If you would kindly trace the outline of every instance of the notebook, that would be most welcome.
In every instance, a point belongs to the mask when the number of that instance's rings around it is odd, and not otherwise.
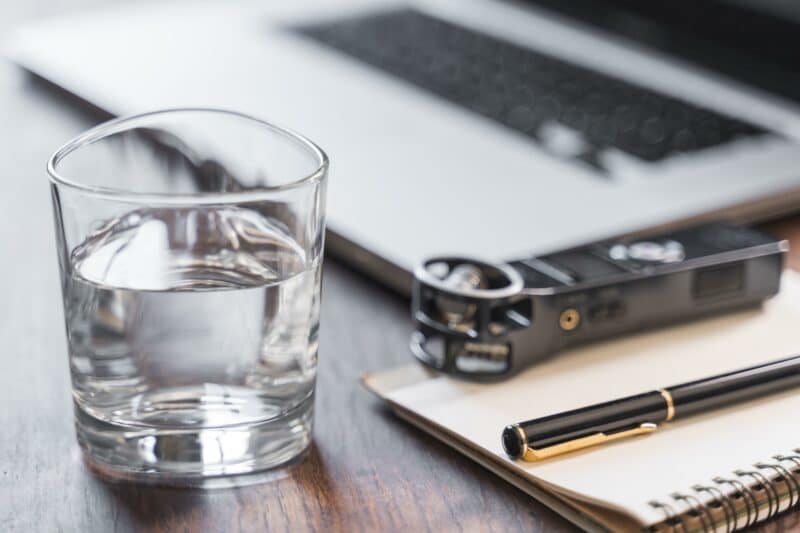
[[[800,503],[800,390],[793,390],[697,416],[662,424],[653,434],[632,438],[535,463],[510,460],[504,453],[499,439],[504,425],[758,364],[800,352],[800,273],[785,273],[780,294],[759,308],[633,335],[566,351],[498,385],[469,383],[426,371],[417,364],[363,376],[364,385],[388,403],[398,416],[419,427],[546,504],[581,527],[594,531],[730,531],[759,523]]]

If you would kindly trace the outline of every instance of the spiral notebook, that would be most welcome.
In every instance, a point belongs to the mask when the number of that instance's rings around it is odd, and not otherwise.
[[[800,352],[800,274],[786,272],[780,294],[760,308],[635,335],[570,350],[503,383],[487,385],[469,383],[426,372],[418,364],[364,376],[364,385],[388,403],[397,415],[428,432],[588,530],[606,531],[730,531],[759,523],[800,503],[800,390],[795,390],[661,425],[655,433],[534,463],[509,460],[502,451],[499,434],[506,424],[754,365]],[[800,513],[795,511],[800,529]]]

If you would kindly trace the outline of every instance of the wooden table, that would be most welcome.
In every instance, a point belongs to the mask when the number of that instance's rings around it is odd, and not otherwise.
[[[396,419],[357,383],[361,374],[409,362],[406,344],[411,330],[407,301],[328,258],[325,269],[315,443],[306,462],[276,471],[268,483],[234,490],[198,491],[109,484],[93,476],[82,463],[73,432],[68,367],[49,196],[44,164],[51,152],[64,141],[101,118],[77,109],[70,101],[8,65],[0,64],[0,176],[3,186],[0,196],[0,392],[0,531],[337,531],[571,531],[575,528],[542,505],[416,429]],[[55,11],[51,3],[19,2],[0,7],[0,33],[17,19]],[[800,220],[790,219],[770,226],[798,246],[790,264],[800,268]],[[795,517],[774,521],[773,527],[792,524]]]

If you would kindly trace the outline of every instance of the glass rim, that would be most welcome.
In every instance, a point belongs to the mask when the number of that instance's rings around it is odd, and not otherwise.
[[[171,108],[117,117],[101,123],[85,131],[68,141],[54,152],[48,160],[47,167],[50,182],[90,195],[125,202],[147,202],[177,204],[225,204],[266,199],[278,192],[295,189],[324,180],[329,166],[329,159],[326,153],[315,143],[308,138],[288,128],[276,125],[243,112],[211,107],[187,107],[183,108]],[[317,162],[316,168],[311,173],[283,184],[274,186],[265,186],[249,191],[225,192],[173,193],[153,192],[139,192],[111,187],[89,185],[66,177],[57,171],[58,164],[68,156],[82,147],[130,129],[132,124],[153,116],[192,112],[214,113],[236,117],[252,121],[291,141],[298,143],[308,150]]]

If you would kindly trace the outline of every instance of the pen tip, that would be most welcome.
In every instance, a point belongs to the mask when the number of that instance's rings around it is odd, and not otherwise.
[[[520,458],[522,456],[525,444],[516,425],[510,425],[505,427],[502,434],[502,444],[505,451],[511,458],[516,459]]]

